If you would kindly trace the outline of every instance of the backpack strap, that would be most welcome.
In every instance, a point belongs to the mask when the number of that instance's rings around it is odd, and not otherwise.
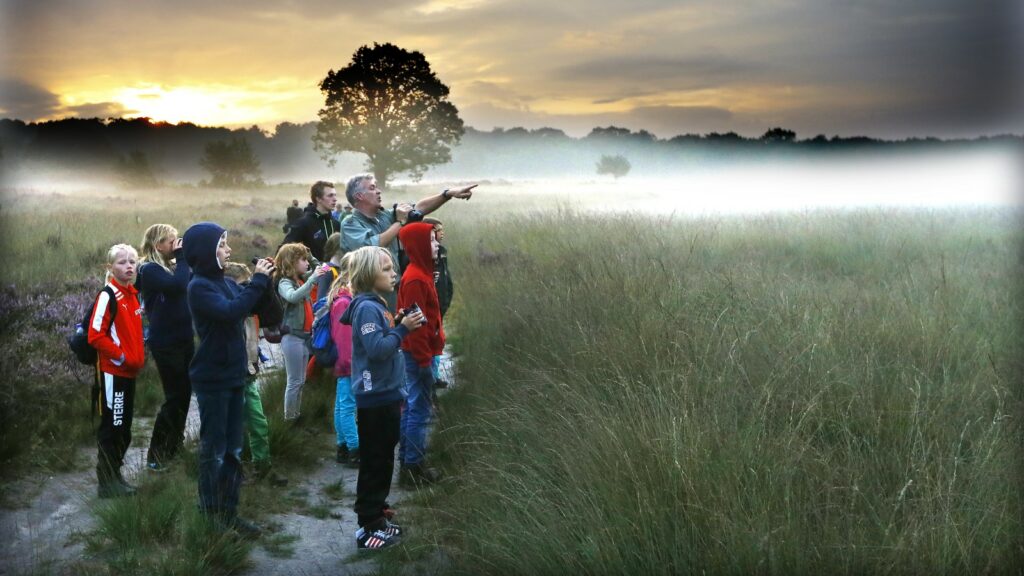
[[[120,291],[114,289],[110,284],[107,284],[101,289],[109,294],[108,303],[108,312],[110,312],[111,320],[110,326],[112,326],[118,310],[117,301],[117,296]]]

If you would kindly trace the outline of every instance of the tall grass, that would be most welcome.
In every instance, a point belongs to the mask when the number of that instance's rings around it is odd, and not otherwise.
[[[456,572],[505,574],[588,573],[998,573],[1016,569],[1024,556],[1020,473],[1021,359],[1021,237],[1016,214],[987,211],[965,213],[868,211],[735,220],[589,216],[567,212],[448,226],[461,245],[477,249],[450,252],[456,279],[460,387],[447,397],[434,451],[456,476],[448,489],[437,492],[424,521],[436,520],[428,532],[450,549]]]

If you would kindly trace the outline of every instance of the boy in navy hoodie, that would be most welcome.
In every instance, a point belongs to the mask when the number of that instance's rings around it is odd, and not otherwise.
[[[261,533],[258,526],[237,516],[240,486],[244,412],[244,389],[247,372],[247,356],[243,324],[269,283],[274,263],[265,259],[258,261],[250,284],[244,288],[224,279],[224,264],[230,256],[226,230],[214,223],[204,222],[191,226],[183,237],[185,259],[194,273],[188,287],[187,297],[196,332],[200,340],[188,372],[200,411],[199,473],[198,484],[200,510],[220,527],[232,529],[246,537],[255,538]]]
[[[377,246],[367,246],[350,253],[349,278],[355,296],[339,321],[352,327],[352,388],[356,402],[358,431],[360,442],[360,459],[355,506],[359,527],[356,536],[358,549],[379,549],[398,543],[402,528],[386,519],[386,510],[394,462],[394,449],[399,440],[402,394],[405,377],[404,363],[399,348],[404,337],[420,326],[423,320],[422,313],[407,314],[397,327],[381,294],[393,291],[396,275],[388,249]]]

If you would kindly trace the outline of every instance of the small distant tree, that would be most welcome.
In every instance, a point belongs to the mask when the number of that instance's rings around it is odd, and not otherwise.
[[[232,188],[250,185],[262,185],[260,166],[260,162],[247,141],[239,136],[228,140],[209,142],[204,148],[204,153],[200,161],[201,167],[211,174],[210,185],[218,187]]]
[[[796,138],[796,133],[793,131],[779,127],[775,127],[768,130],[759,138],[766,143],[785,142],[793,142]]]
[[[146,187],[156,185],[157,181],[151,166],[145,153],[136,149],[130,153],[119,158],[117,164],[117,172],[123,185],[131,187]]]
[[[627,175],[631,168],[631,164],[625,156],[621,155],[602,155],[596,166],[597,175],[612,175],[616,180],[621,177]]]

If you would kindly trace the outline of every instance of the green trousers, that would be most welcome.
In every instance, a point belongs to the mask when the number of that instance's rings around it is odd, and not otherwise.
[[[248,439],[248,443],[254,464],[264,463],[269,464],[270,460],[269,437],[269,425],[264,413],[258,383],[254,379],[245,386],[244,400],[245,404],[245,428]]]

